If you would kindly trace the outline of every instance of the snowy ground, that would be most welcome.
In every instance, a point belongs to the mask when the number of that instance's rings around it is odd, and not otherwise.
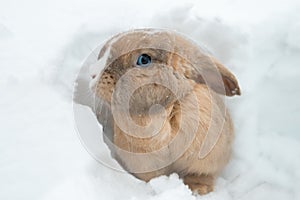
[[[13,199],[132,199],[223,199],[300,199],[300,137],[299,133],[300,115],[300,12],[300,4],[295,1],[237,1],[233,0],[211,1],[189,1],[179,2],[153,0],[149,1],[110,1],[104,2],[93,0],[62,1],[58,0],[47,1],[31,0],[25,1],[11,0],[6,2],[0,0],[0,127],[0,200]],[[117,172],[98,163],[91,157],[80,143],[76,133],[71,99],[73,82],[82,63],[90,51],[112,34],[124,30],[148,26],[172,28],[185,33],[206,46],[236,74],[242,89],[242,97],[227,99],[236,125],[236,138],[233,158],[217,182],[216,189],[213,193],[202,197],[194,197],[175,174],[169,177],[160,177],[147,184],[138,180],[127,174]]]

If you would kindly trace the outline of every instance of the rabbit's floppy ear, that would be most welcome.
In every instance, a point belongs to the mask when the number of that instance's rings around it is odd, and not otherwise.
[[[192,65],[196,66],[195,65],[197,66],[193,68],[188,67],[186,72],[187,77],[193,79],[195,82],[205,84],[207,85],[216,92],[223,95],[229,96],[240,95],[241,93],[240,88],[238,84],[238,82],[234,75],[224,66],[218,61],[214,58],[210,56],[203,56],[205,57],[201,57],[200,62],[195,62],[197,63]]]

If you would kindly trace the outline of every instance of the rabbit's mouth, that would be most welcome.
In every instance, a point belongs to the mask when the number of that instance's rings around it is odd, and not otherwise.
[[[172,68],[165,65],[159,64],[154,65],[154,66],[144,69],[135,68],[129,71],[119,79],[114,89],[111,100],[112,100],[112,104],[122,107],[126,106],[129,111],[131,115],[147,115],[150,111],[156,113],[161,112],[163,108],[167,109],[176,101],[180,99],[188,93],[191,89],[187,83],[185,78],[177,75],[174,72]]]
[[[143,85],[133,92],[132,96],[130,97],[129,104],[129,111],[131,115],[145,115],[149,114],[149,112],[153,114],[159,113],[163,111],[163,109],[166,109],[176,101],[176,95],[168,88],[162,85],[156,84],[157,83],[153,83],[151,84]]]

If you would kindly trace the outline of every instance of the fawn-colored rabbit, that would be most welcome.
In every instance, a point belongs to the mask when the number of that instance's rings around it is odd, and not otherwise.
[[[124,168],[138,178],[147,181],[155,177],[172,173],[177,173],[192,190],[200,194],[205,194],[213,190],[214,180],[229,160],[234,133],[232,122],[228,112],[225,107],[222,99],[222,95],[232,96],[241,94],[236,77],[214,58],[207,54],[198,46],[180,34],[168,30],[146,29],[139,29],[116,35],[104,45],[99,55],[99,60],[103,68],[91,73],[92,80],[90,86],[95,96],[107,105],[112,116],[109,123],[112,130],[115,157]]]

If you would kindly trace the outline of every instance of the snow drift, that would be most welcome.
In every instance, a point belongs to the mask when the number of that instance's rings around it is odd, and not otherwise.
[[[188,7],[182,2],[163,1],[148,1],[142,4],[136,1],[120,2],[101,2],[92,0],[75,2],[65,1],[48,1],[44,2],[33,0],[23,2],[15,0],[8,2],[1,2],[0,31],[0,88],[1,94],[0,105],[1,111],[0,158],[0,199],[164,199],[299,199],[300,171],[300,139],[297,127],[300,123],[299,84],[300,25],[299,4],[295,1],[238,2],[229,0],[206,2],[189,1]],[[152,27],[171,28],[184,33],[205,46],[237,76],[242,89],[242,97],[227,100],[233,116],[236,129],[236,136],[233,158],[217,182],[215,191],[205,196],[193,196],[176,174],[157,178],[147,183],[138,180],[126,173],[115,171],[98,163],[85,151],[78,138],[74,126],[71,95],[74,81],[85,57],[98,45],[114,33],[138,27]]]

